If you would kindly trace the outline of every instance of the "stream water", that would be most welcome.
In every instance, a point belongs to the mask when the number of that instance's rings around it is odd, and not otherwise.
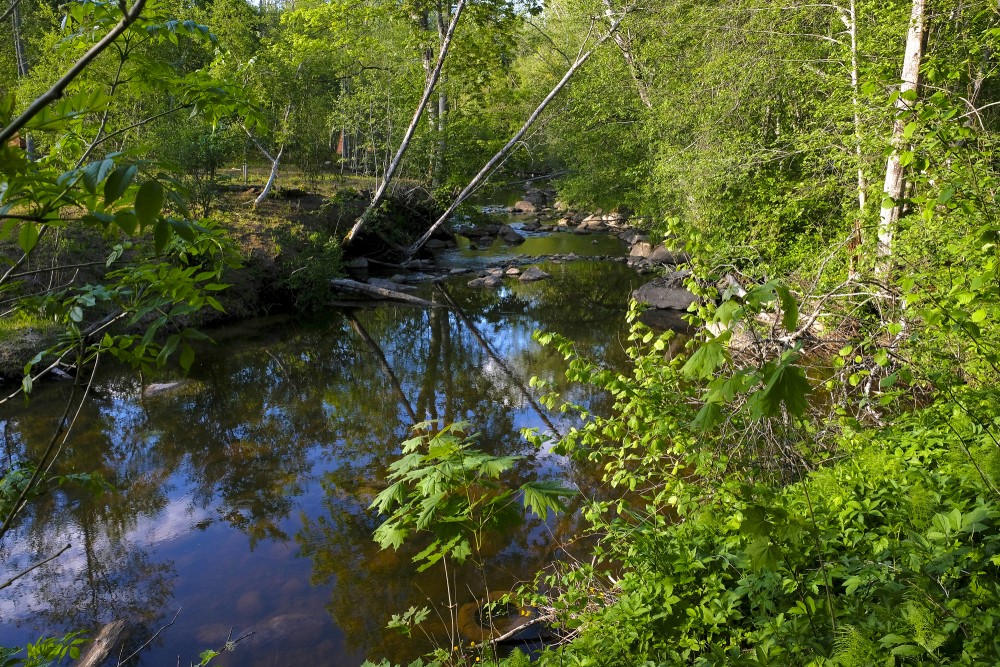
[[[173,620],[130,665],[195,664],[199,653],[252,630],[255,634],[217,662],[222,665],[319,664],[352,667],[372,657],[407,660],[429,650],[430,644],[385,629],[390,616],[416,605],[443,611],[448,598],[445,575],[439,566],[418,575],[410,560],[414,550],[380,551],[371,536],[379,518],[366,508],[383,485],[386,467],[397,455],[413,419],[468,420],[481,435],[480,448],[500,455],[524,455],[516,475],[588,484],[585,473],[550,453],[532,451],[520,434],[521,428],[566,428],[568,417],[541,414],[525,388],[533,374],[561,385],[574,402],[600,409],[607,399],[580,386],[564,386],[561,358],[531,340],[537,328],[574,338],[583,352],[616,367],[624,362],[624,317],[628,292],[643,281],[628,267],[607,260],[541,264],[553,278],[532,285],[508,281],[499,291],[467,288],[468,275],[449,280],[445,287],[462,312],[384,306],[356,312],[356,321],[339,311],[312,322],[276,317],[211,332],[218,344],[202,349],[188,379],[175,390],[143,398],[143,386],[177,377],[141,377],[131,371],[105,365],[59,460],[60,471],[99,471],[116,490],[96,497],[72,488],[50,494],[30,506],[16,530],[0,549],[1,580],[71,544],[67,552],[0,593],[0,645],[19,644],[78,628],[91,633],[114,618],[135,624],[128,646],[135,650]],[[573,514],[543,523],[534,517],[509,534],[491,535],[482,549],[489,564],[449,571],[459,603],[512,585],[567,554],[562,547],[577,527]],[[64,383],[40,386],[29,405],[8,406],[0,415],[0,454],[11,459],[39,451],[51,435],[69,390]],[[616,239],[558,233],[532,236],[522,248],[453,249],[441,261],[472,268],[523,254],[623,254]],[[444,296],[428,283],[417,294],[440,302]],[[432,620],[428,630],[441,641],[448,623]]]

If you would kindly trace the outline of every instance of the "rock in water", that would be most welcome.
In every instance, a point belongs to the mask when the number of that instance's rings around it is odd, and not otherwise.
[[[519,277],[520,282],[531,282],[543,280],[549,278],[551,275],[538,268],[533,266],[525,270]]]
[[[655,246],[648,256],[648,261],[674,265],[683,263],[686,259],[682,253],[675,252],[668,249],[662,244]]]
[[[517,245],[524,242],[525,238],[508,225],[504,225],[500,229],[498,236],[506,243],[510,245]]]
[[[697,297],[689,291],[677,286],[677,278],[673,275],[654,280],[636,290],[632,294],[632,298],[638,302],[659,309],[686,311],[692,303],[697,302]]]

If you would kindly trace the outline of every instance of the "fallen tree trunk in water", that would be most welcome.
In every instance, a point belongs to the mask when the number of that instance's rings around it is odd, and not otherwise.
[[[123,644],[128,637],[129,631],[127,623],[123,620],[115,620],[103,626],[91,645],[75,664],[75,667],[97,667],[105,662],[109,656]]]
[[[434,303],[405,293],[348,279],[332,279],[329,284],[334,288],[342,291],[364,295],[374,299],[390,300],[427,308],[443,307],[443,304]]]

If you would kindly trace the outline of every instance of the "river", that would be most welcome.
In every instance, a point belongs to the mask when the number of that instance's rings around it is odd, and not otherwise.
[[[415,550],[380,551],[371,536],[379,518],[367,509],[416,416],[446,422],[467,419],[481,435],[480,448],[499,455],[523,455],[516,477],[559,479],[589,488],[588,474],[549,452],[532,451],[520,433],[522,428],[567,428],[570,417],[543,413],[526,387],[529,377],[540,376],[562,387],[572,401],[596,409],[606,408],[607,397],[562,381],[563,360],[531,339],[533,330],[555,331],[576,340],[582,352],[616,368],[625,364],[625,311],[629,291],[643,281],[629,267],[611,261],[579,261],[540,264],[553,277],[538,283],[507,282],[498,291],[468,288],[469,275],[450,278],[444,287],[463,312],[384,306],[348,314],[336,310],[319,319],[266,318],[210,332],[217,344],[201,349],[188,378],[178,389],[143,398],[143,386],[178,379],[175,370],[153,378],[102,363],[93,397],[87,401],[58,464],[60,472],[99,471],[116,489],[96,497],[74,487],[57,491],[32,504],[0,550],[3,579],[69,544],[70,550],[0,593],[0,645],[15,645],[78,628],[90,633],[114,618],[135,624],[126,655],[171,621],[129,665],[195,664],[199,653],[252,630],[256,634],[216,662],[221,665],[317,664],[354,667],[371,657],[405,661],[431,649],[430,643],[385,629],[391,614],[426,605],[446,614],[447,584],[440,566],[418,575],[410,559]],[[577,530],[577,519],[572,514],[542,522],[533,517],[510,533],[490,536],[484,547],[485,568],[465,567],[448,573],[459,603],[492,590],[504,590],[566,554],[562,546]],[[29,405],[6,406],[0,416],[0,435],[8,461],[40,450],[50,436],[69,390],[65,383],[52,382],[39,387]],[[622,245],[612,237],[532,234],[519,249],[498,245],[477,252],[465,246],[445,253],[442,262],[475,269],[519,255],[623,255]],[[445,621],[427,624],[436,641],[448,641]],[[445,296],[425,282],[416,295],[440,301]]]

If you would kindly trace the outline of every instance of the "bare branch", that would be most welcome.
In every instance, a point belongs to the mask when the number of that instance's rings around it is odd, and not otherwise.
[[[116,667],[122,667],[120,666],[137,655],[154,641],[160,634],[164,630],[174,625],[174,624],[182,609],[181,606],[175,613],[169,622],[157,629],[155,633],[151,637],[132,653],[124,658],[119,660]]]
[[[8,8],[0,17],[0,22],[4,21],[12,15],[19,5],[22,0],[13,0]]]
[[[54,560],[60,556],[66,551],[71,548],[72,544],[66,544],[63,548],[53,555],[31,566],[19,573],[13,576],[0,586],[0,590],[7,588],[19,579],[25,576],[34,570]]]
[[[98,42],[91,48],[47,91],[35,99],[23,113],[0,132],[0,144],[6,144],[22,128],[43,109],[49,104],[62,96],[67,86],[99,55],[106,49],[133,23],[138,19],[145,5],[147,0],[136,0],[135,4],[111,30]]]

